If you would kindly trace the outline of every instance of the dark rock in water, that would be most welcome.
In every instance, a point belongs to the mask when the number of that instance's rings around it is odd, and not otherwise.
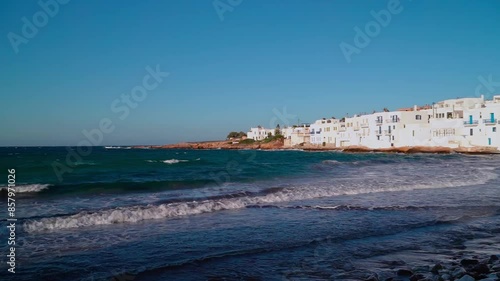
[[[468,275],[464,275],[464,276],[457,280],[458,281],[474,281],[476,280],[472,277]]]
[[[471,272],[475,272],[481,274],[486,274],[490,273],[490,269],[489,268],[486,264],[482,263],[475,265],[471,270]]]
[[[397,271],[397,275],[400,276],[412,276],[413,274],[413,272],[409,269],[400,269]]]
[[[500,273],[492,273],[488,275],[488,278],[491,279],[498,279],[500,277]]]
[[[495,261],[499,260],[499,259],[498,255],[491,255],[489,261],[489,263],[493,263],[493,261]]]
[[[395,279],[392,277],[385,279],[385,281],[392,281]]]
[[[483,274],[472,274],[471,276],[476,280],[482,280],[487,278],[487,275]]]
[[[451,280],[452,278],[450,274],[444,273],[446,274],[441,275],[440,280]]]
[[[495,264],[497,265],[493,265],[491,269],[493,270],[491,271],[500,272],[500,264]]]
[[[410,281],[418,281],[426,278],[425,277],[423,274],[415,274],[410,277]]]
[[[466,274],[466,272],[463,268],[459,267],[452,271],[452,277],[456,279],[461,277]]]
[[[444,268],[441,264],[437,263],[439,264],[434,265],[431,270],[432,273],[437,274],[440,272],[438,271]]]
[[[414,272],[417,273],[417,272],[420,273],[428,273],[431,267],[426,265],[422,265],[418,266],[412,267]]]
[[[480,262],[476,259],[462,259],[460,263],[461,263],[462,266],[468,267],[477,265]]]

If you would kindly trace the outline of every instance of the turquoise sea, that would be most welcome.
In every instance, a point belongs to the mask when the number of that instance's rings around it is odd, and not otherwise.
[[[390,276],[399,265],[424,266],[436,260],[451,260],[458,255],[500,253],[500,157],[496,155],[477,155],[397,154],[287,151],[163,150],[94,147],[90,155],[67,161],[68,151],[76,148],[54,147],[0,147],[0,162],[2,181],[0,220],[7,225],[7,169],[16,169],[16,274],[8,274],[6,264],[8,230],[3,226],[0,231],[0,251],[2,258],[0,280],[361,280],[374,273],[381,277]],[[69,169],[59,179],[54,171],[54,163],[67,165]]]

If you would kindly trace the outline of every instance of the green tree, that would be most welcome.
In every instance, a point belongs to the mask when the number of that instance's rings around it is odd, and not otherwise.
[[[278,123],[275,129],[275,134],[276,136],[281,135],[281,131],[280,126]]]
[[[241,131],[239,132],[231,131],[233,132],[231,132],[227,135],[227,139],[236,138],[243,138],[241,137],[246,136],[246,133]]]

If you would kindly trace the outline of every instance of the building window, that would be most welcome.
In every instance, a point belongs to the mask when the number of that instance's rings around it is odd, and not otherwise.
[[[420,115],[416,115],[416,120],[422,120],[422,116]]]
[[[495,132],[497,131],[495,126],[494,128],[493,126],[492,131]]]
[[[473,136],[473,129],[471,127],[470,132],[470,136]]]

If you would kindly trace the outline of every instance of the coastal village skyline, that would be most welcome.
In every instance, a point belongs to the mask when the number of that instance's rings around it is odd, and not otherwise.
[[[305,123],[273,128],[266,128],[261,126],[253,127],[247,133],[246,137],[255,141],[262,141],[278,134],[282,135],[284,139],[284,146],[289,148],[308,145],[326,148],[345,148],[358,146],[373,149],[379,149],[409,147],[442,147],[454,149],[458,148],[473,152],[485,151],[500,152],[500,133],[498,129],[500,122],[500,95],[492,95],[490,100],[482,95],[478,97],[474,97],[450,99],[420,106],[416,105],[392,111],[386,108],[379,112],[356,114],[338,119],[334,117],[328,118],[324,117],[311,123]]]

